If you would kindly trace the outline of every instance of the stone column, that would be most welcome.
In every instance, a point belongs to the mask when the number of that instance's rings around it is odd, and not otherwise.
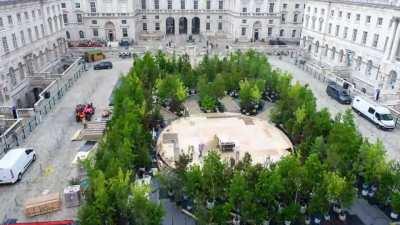
[[[393,49],[392,47],[391,52],[389,60],[394,60],[396,56],[398,49],[399,51],[400,39],[400,25],[399,27],[400,18],[397,18],[397,27],[396,36],[394,38],[393,43],[394,41],[393,45]]]
[[[393,51],[393,47],[396,35],[397,35],[397,31],[399,26],[399,19],[394,17],[393,19],[392,17],[392,29],[390,33],[389,40],[389,42],[386,50],[385,51],[384,59],[389,60],[392,52]]]

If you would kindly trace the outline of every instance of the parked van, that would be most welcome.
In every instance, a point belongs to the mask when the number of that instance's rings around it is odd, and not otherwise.
[[[391,130],[395,128],[395,123],[393,119],[393,117],[389,109],[388,109],[373,102],[357,96],[353,100],[352,107],[354,111],[361,115],[365,117],[375,124],[378,128],[383,129]]]
[[[22,179],[22,174],[26,171],[30,164],[36,160],[36,155],[35,151],[31,148],[20,148],[14,149],[8,151],[0,160],[0,184],[5,183],[14,183]]]
[[[339,85],[335,83],[329,83],[326,89],[326,93],[331,97],[337,101],[342,104],[351,104],[351,98],[345,89]]]

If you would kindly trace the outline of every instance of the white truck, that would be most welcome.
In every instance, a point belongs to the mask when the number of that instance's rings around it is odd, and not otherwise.
[[[352,108],[355,112],[373,122],[378,128],[386,130],[393,130],[395,127],[395,123],[393,119],[393,117],[389,109],[386,108],[373,102],[363,98],[359,96],[355,96],[352,102]]]
[[[15,183],[21,180],[23,174],[27,169],[36,159],[36,154],[33,148],[19,148],[13,149],[8,151],[0,160],[0,184],[7,183]]]

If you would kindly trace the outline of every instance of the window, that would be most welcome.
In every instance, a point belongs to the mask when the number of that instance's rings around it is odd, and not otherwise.
[[[3,21],[3,20],[0,16],[0,28],[2,28],[4,26]]]
[[[274,11],[274,3],[270,3],[269,6],[269,13],[273,13]]]
[[[366,16],[366,23],[370,23],[371,21],[371,16]]]
[[[172,0],[168,0],[168,9],[172,9]]]
[[[343,38],[346,39],[347,39],[348,33],[348,27],[345,27],[343,33]]]
[[[335,37],[336,36],[338,36],[339,35],[340,25],[336,25]]]
[[[299,9],[300,5],[301,4],[295,4],[295,9]]]
[[[198,9],[198,0],[194,0],[194,4],[193,7],[194,9]]]
[[[357,29],[353,29],[352,40],[354,43],[357,39],[357,34],[358,30]]]
[[[30,42],[33,42],[32,32],[31,28],[28,28],[28,37]]]
[[[38,13],[39,18],[42,14],[41,10],[39,8],[37,11]]]
[[[90,12],[92,13],[96,13],[96,2],[90,2]]]
[[[310,6],[308,6],[307,11],[310,12],[311,8],[310,10]]]
[[[325,13],[325,9],[321,9],[321,15],[324,15]]]
[[[141,0],[141,9],[146,9],[146,0]]]
[[[317,13],[318,9],[316,8],[314,8],[314,13]]]
[[[82,17],[82,15],[80,14],[76,14],[77,18],[77,22],[80,23],[82,23],[83,22]]]
[[[243,7],[245,8],[242,8],[242,12],[245,13],[247,12],[247,8]]]
[[[331,15],[333,18],[334,14],[334,10],[331,10]]]
[[[372,46],[375,47],[379,46],[378,45],[379,39],[379,34],[374,34],[373,42]]]
[[[159,19],[159,15],[155,15],[155,19],[158,20]]]
[[[25,45],[26,44],[25,39],[24,32],[22,29],[20,32],[20,36],[22,45]]]
[[[121,24],[127,24],[127,20],[121,20]]]
[[[208,21],[206,24],[206,30],[209,31],[210,29],[210,23]]]
[[[98,37],[98,29],[97,28],[93,28],[92,32],[93,30],[93,35],[94,37]]]
[[[260,12],[260,8],[256,8],[256,13],[259,13]]]
[[[185,9],[185,0],[181,0],[180,6],[181,4],[181,9]]]
[[[33,19],[37,18],[36,17],[35,11],[33,10],[32,9],[31,14]]]
[[[242,19],[242,23],[245,24],[247,22],[246,19]]]
[[[364,31],[362,37],[362,44],[366,44],[367,40],[367,38],[368,32]]]
[[[124,37],[128,37],[128,32],[127,28],[122,28],[122,36]]]
[[[331,34],[332,32],[332,25],[330,22],[328,28],[328,33]]]
[[[10,15],[7,16],[8,22],[8,24],[11,25],[13,24],[12,16]]]
[[[36,40],[37,39],[41,38],[39,36],[39,31],[37,26],[34,27],[35,33]]]
[[[80,3],[75,3],[75,8],[80,8]]]
[[[356,21],[359,22],[360,20],[361,15],[359,14],[357,14],[356,17]]]
[[[292,30],[292,38],[295,38],[296,36],[296,30]]]
[[[158,31],[160,30],[160,24],[161,23],[157,22],[155,24],[155,30]]]
[[[241,31],[241,35],[244,36],[246,35],[246,28],[244,27],[242,27]]]
[[[221,31],[222,31],[222,22],[218,22],[218,30]]]
[[[268,27],[268,32],[267,30],[268,34],[268,37],[272,36],[272,27]]]
[[[282,14],[281,17],[281,23],[284,24],[286,23],[286,14]]]
[[[43,24],[41,24],[41,29],[42,37],[45,36],[45,29]]]
[[[12,39],[13,47],[14,49],[18,48],[17,38],[16,37],[15,33],[12,34]]]
[[[66,4],[65,3],[61,3],[61,8],[66,8]]]
[[[29,20],[29,16],[28,12],[24,12],[24,18],[25,20]]]
[[[211,1],[209,0],[207,0],[206,5],[206,9],[208,9],[208,11],[211,7]]]
[[[81,39],[85,38],[84,32],[83,31],[79,31],[79,36]]]
[[[339,11],[338,17],[341,18],[343,14],[343,12],[341,11]]]
[[[383,18],[381,17],[379,17],[377,21],[377,25],[380,26],[383,24]]]
[[[386,37],[384,45],[384,52],[386,50],[388,41],[389,41],[389,37]]]
[[[347,13],[347,19],[349,19],[350,21],[351,17],[351,13]]]
[[[21,14],[20,13],[16,13],[18,14],[16,15],[18,24],[22,23],[21,22]]]
[[[143,23],[142,25],[143,31],[147,31],[147,23]]]
[[[269,21],[269,24],[273,24],[274,22],[273,18],[272,20],[271,18]]]
[[[285,2],[283,5],[283,9],[287,9],[287,4]]]
[[[66,38],[69,39],[70,39],[70,35],[69,31],[66,31]]]
[[[143,15],[142,18],[144,20],[148,19],[147,18],[146,15]]]
[[[155,9],[159,9],[159,0],[154,0],[154,7]]]
[[[284,29],[281,29],[280,31],[280,35],[278,36],[283,37],[284,35]]]
[[[68,22],[68,15],[67,14],[63,14],[63,20],[66,25]]]
[[[2,37],[2,44],[4,52],[7,53],[9,52],[9,49],[7,39],[6,37]]]
[[[315,18],[313,18],[312,23],[312,30],[316,29],[315,28]]]
[[[323,25],[323,21],[322,18],[319,22],[319,30],[321,33]]]
[[[296,23],[297,23],[298,19],[298,14],[294,14],[293,22]]]
[[[219,0],[219,5],[218,7],[221,11],[223,8],[223,0]]]
[[[219,19],[219,20],[223,20],[221,19],[223,18],[220,14]]]

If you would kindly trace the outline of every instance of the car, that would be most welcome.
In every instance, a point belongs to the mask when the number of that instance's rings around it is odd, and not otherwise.
[[[351,104],[352,100],[348,93],[347,94],[347,90],[335,83],[331,83],[327,85],[326,91],[327,95],[331,97],[337,101],[342,104]]]
[[[94,66],[94,70],[109,69],[111,69],[113,67],[112,63],[108,61],[103,61],[105,62],[101,62],[97,64]]]
[[[130,58],[132,56],[131,52],[127,51],[123,51],[119,53],[119,57],[122,58]]]
[[[395,123],[392,115],[389,109],[376,103],[366,99],[359,96],[356,96],[353,101],[352,105],[352,109],[358,114],[366,118],[373,123],[379,128],[383,130],[393,130],[395,127]]]
[[[21,180],[24,173],[27,169],[36,159],[36,153],[33,148],[18,148],[16,149],[12,149],[7,152],[0,160],[0,184],[11,183],[15,183]]]

